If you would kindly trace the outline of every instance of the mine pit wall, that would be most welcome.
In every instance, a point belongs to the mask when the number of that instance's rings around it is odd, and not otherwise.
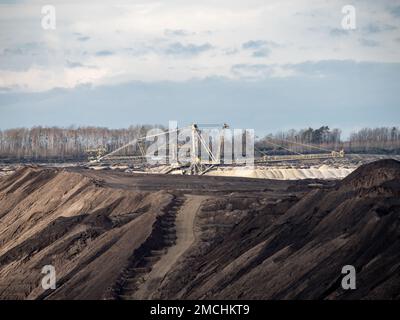
[[[152,226],[164,208],[170,203],[172,196],[164,191],[152,192],[144,192],[104,188],[94,180],[62,170],[25,168],[17,172],[11,177],[0,180],[1,221],[0,230],[1,239],[0,266],[0,299],[101,299],[108,288],[114,284],[130,256],[152,233]],[[55,291],[43,292],[41,285],[41,268],[48,263],[56,267],[57,287]],[[46,226],[50,227],[55,221],[62,232],[55,234],[51,241],[41,243],[46,232]],[[42,205],[39,212],[30,203]],[[71,190],[71,185],[77,186],[76,190]],[[121,225],[120,217],[124,218]],[[81,202],[84,206],[76,205]]]
[[[154,232],[154,226],[159,220],[159,216],[163,214],[164,210],[149,210],[130,222],[118,229],[113,229],[107,234],[105,234],[102,242],[111,243],[110,247],[104,252],[98,247],[93,250],[98,250],[99,255],[89,259],[89,263],[83,263],[80,267],[81,271],[75,271],[69,273],[74,277],[67,280],[66,284],[46,297],[46,299],[109,299],[114,297],[114,293],[115,285],[120,278],[121,272],[125,267],[131,263],[132,253],[140,249],[152,236]],[[159,206],[160,208],[168,206],[172,198],[170,194],[159,192],[162,198]]]

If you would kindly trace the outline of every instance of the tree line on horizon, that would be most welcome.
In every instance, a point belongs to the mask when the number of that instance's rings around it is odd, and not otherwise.
[[[112,129],[101,127],[71,127],[67,128],[53,127],[37,127],[0,130],[0,159],[36,161],[47,160],[64,161],[87,160],[87,150],[95,148],[104,148],[108,153],[136,138],[145,136],[148,130],[156,127],[161,128],[161,126],[147,125],[137,125],[124,129]],[[289,130],[267,135],[256,142],[256,148],[268,154],[288,154],[287,149],[299,153],[316,153],[320,150],[343,150],[348,153],[375,153],[400,154],[400,129],[395,127],[365,128],[352,132],[347,140],[341,140],[341,130],[336,128],[331,129],[326,125],[316,129],[310,128],[298,130]],[[130,150],[126,150],[127,155]]]
[[[30,161],[51,160],[69,161],[80,160],[86,160],[88,155],[87,151],[96,148],[103,148],[108,152],[126,144],[135,139],[144,136],[149,130],[161,126],[147,125],[138,125],[123,129],[111,129],[103,127],[71,127],[67,128],[53,127],[43,127],[39,126],[30,128],[20,128],[0,130],[0,158],[19,159],[25,159]]]
[[[400,154],[400,129],[396,127],[363,128],[352,132],[347,140],[341,138],[342,131],[337,128],[331,129],[327,126],[321,126],[320,128],[314,129],[310,127],[305,129],[297,130],[293,129],[268,135],[256,143],[256,147],[266,152],[279,153],[289,153],[287,149],[300,153],[317,153],[321,151],[335,150],[336,151],[343,150],[348,153],[365,153]]]

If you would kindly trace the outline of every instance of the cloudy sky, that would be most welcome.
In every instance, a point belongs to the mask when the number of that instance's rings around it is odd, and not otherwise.
[[[341,128],[346,132],[365,126],[400,125],[400,1],[254,0],[226,0],[96,1],[25,1],[0,0],[0,129],[13,127],[41,125],[93,125],[121,127],[139,123],[152,123],[167,124],[169,120],[177,120],[182,126],[192,122],[207,123],[229,123],[236,127],[254,128],[258,133],[310,126],[328,125]],[[54,5],[56,16],[56,30],[45,30],[42,26],[42,5]],[[356,30],[345,30],[342,26],[344,5],[353,5],[356,11]]]

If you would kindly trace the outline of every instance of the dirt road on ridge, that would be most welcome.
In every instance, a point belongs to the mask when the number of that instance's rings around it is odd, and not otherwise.
[[[134,297],[136,299],[151,299],[152,295],[157,289],[169,271],[177,261],[193,243],[195,239],[194,228],[194,223],[195,217],[200,208],[201,203],[207,197],[203,196],[186,195],[186,200],[182,207],[179,211],[176,218],[176,233],[177,237],[176,244],[168,249],[168,251],[153,267],[150,273],[146,275],[145,281],[139,288]]]

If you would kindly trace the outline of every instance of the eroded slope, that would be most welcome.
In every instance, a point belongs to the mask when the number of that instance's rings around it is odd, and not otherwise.
[[[400,162],[387,160],[364,166],[331,188],[311,191],[299,200],[292,198],[273,200],[261,196],[248,203],[243,194],[209,201],[198,218],[199,234],[203,237],[192,251],[194,255],[183,262],[179,269],[170,275],[170,280],[161,290],[161,298],[223,299],[396,299],[400,297]],[[355,265],[357,272],[357,290],[345,291],[341,288],[342,270],[343,265]]]
[[[133,251],[141,245],[151,233],[156,218],[163,213],[163,209],[170,201],[173,196],[165,192],[145,192],[104,188],[100,181],[62,170],[26,168],[0,182],[0,215],[1,219],[0,238],[0,298],[14,299],[33,298],[46,298],[50,292],[44,292],[39,283],[42,277],[41,270],[44,265],[51,264],[56,268],[59,289],[52,293],[51,298],[84,298],[101,299],[108,287],[112,286]]]

